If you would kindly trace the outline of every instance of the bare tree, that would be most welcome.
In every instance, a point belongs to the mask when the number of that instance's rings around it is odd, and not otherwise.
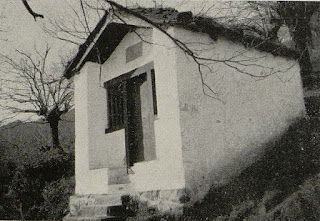
[[[301,1],[293,2],[285,2],[278,2],[274,10],[278,15],[278,20],[274,19],[280,23],[284,23],[289,27],[290,33],[292,37],[295,44],[296,48],[300,54],[300,58],[299,60],[301,68],[301,73],[305,80],[304,80],[307,85],[310,83],[310,75],[312,71],[312,67],[310,59],[309,47],[310,49],[312,44],[311,23],[311,18],[314,13],[318,10],[320,6],[320,2],[299,2]]]
[[[105,6],[103,6],[101,1],[97,0],[93,1],[81,0],[71,4],[68,0],[64,0],[70,12],[68,18],[64,18],[60,19],[55,17],[51,17],[47,18],[47,22],[45,26],[43,26],[44,31],[53,37],[62,41],[76,45],[80,45],[84,42],[91,32],[96,24],[103,15]]]
[[[123,6],[113,1],[107,0],[97,0],[95,5],[94,3],[89,4],[86,0],[81,0],[79,3],[80,7],[76,11],[73,5],[68,5],[73,8],[74,20],[70,23],[64,21],[66,20],[58,21],[57,19],[53,19],[51,23],[51,27],[46,29],[50,34],[59,39],[65,41],[78,45],[84,41],[92,30],[89,24],[89,20],[90,10],[94,11],[98,16],[95,18],[100,18],[102,13],[106,12],[113,15],[114,19],[125,23],[125,21],[121,21],[120,11],[124,11],[127,13],[139,18],[152,25],[170,38],[174,43],[181,50],[198,65],[199,72],[202,83],[204,94],[219,99],[217,89],[207,83],[203,74],[204,70],[209,70],[212,74],[216,74],[216,70],[211,70],[209,63],[221,63],[227,66],[227,67],[236,69],[242,73],[258,79],[262,79],[278,72],[266,65],[257,65],[257,59],[247,58],[244,59],[247,49],[245,49],[231,56],[222,58],[204,57],[199,53],[190,47],[189,47],[188,43],[180,41],[180,40],[170,35],[166,30],[166,28],[154,22],[149,18],[130,7]],[[255,66],[268,70],[264,76],[260,75],[248,70]],[[203,19],[198,16],[199,18],[196,22],[203,23],[216,23],[211,19],[207,18]],[[207,14],[213,7],[213,5],[208,8],[202,7],[204,8],[200,10],[199,15]],[[243,38],[243,32],[237,27],[239,29],[235,29],[236,34]],[[223,17],[231,16],[230,13],[225,15]],[[142,36],[140,36],[141,40],[146,41]],[[260,42],[257,46],[258,47],[264,43]],[[246,24],[249,28],[250,23]],[[242,9],[244,13],[246,10]]]
[[[237,8],[237,14],[228,18],[231,18],[227,21],[232,22],[239,21],[239,17],[243,18],[240,25],[246,29],[251,31],[263,38],[274,41],[278,41],[278,31],[283,24],[288,27],[290,35],[293,41],[295,48],[299,54],[299,61],[301,69],[301,74],[304,79],[304,85],[306,86],[310,84],[312,80],[310,77],[312,70],[309,51],[312,47],[312,40],[311,19],[313,15],[320,7],[320,3],[315,1],[258,1],[256,2],[235,2],[229,3],[229,8]],[[238,16],[244,10],[252,13],[245,16]],[[254,21],[260,21],[258,22],[252,22]]]
[[[221,101],[218,87],[220,86],[219,83],[212,85],[206,81],[205,72],[218,75],[217,71],[212,69],[212,64],[218,63],[225,66],[227,68],[235,69],[240,73],[251,77],[257,80],[260,80],[276,74],[285,72],[292,68],[292,65],[275,67],[269,65],[262,62],[266,57],[265,55],[254,57],[250,56],[247,49],[248,46],[259,49],[264,48],[276,55],[275,51],[282,51],[283,47],[284,46],[275,44],[267,38],[248,34],[243,31],[244,26],[251,31],[259,30],[251,23],[261,24],[261,21],[257,23],[251,14],[251,20],[246,19],[247,24],[240,23],[227,27],[223,36],[226,37],[231,34],[242,40],[241,43],[245,46],[243,50],[237,51],[230,55],[225,54],[223,57],[213,56],[202,56],[201,48],[197,49],[192,47],[192,43],[184,42],[174,37],[167,32],[166,28],[152,21],[152,18],[149,18],[138,11],[123,6],[111,0],[105,0],[110,6],[110,10],[115,18],[124,23],[126,22],[121,17],[121,12],[125,12],[143,20],[159,30],[172,40],[174,44],[188,56],[191,60],[197,64],[204,94],[210,97],[217,99]],[[195,16],[190,20],[190,15],[187,11],[186,13],[179,14],[183,16],[186,15],[187,17],[181,19],[186,19],[185,26],[187,27],[190,23],[194,24],[191,29],[196,30],[198,26],[202,27],[205,26],[209,30],[221,31],[220,29],[220,25],[216,23],[216,18],[210,18],[206,16]],[[245,13],[251,13],[253,12],[248,10],[250,7],[243,8],[239,6],[240,10],[236,10],[238,15]],[[213,40],[216,39],[215,33],[208,31],[208,33]],[[260,73],[255,72],[256,67],[264,71]],[[214,6],[210,6],[208,10],[201,10],[207,14],[209,9]],[[223,18],[229,18],[230,14],[225,14]],[[143,42],[144,41],[143,36],[139,36]],[[263,34],[263,29],[259,32]],[[220,80],[218,76],[216,81]],[[236,14],[232,13],[234,17]],[[183,23],[185,21],[179,21]]]
[[[52,144],[54,148],[58,148],[62,150],[59,140],[59,123],[61,115],[69,111],[73,104],[73,91],[72,82],[64,78],[61,74],[63,69],[62,65],[56,64],[52,65],[49,61],[49,56],[50,48],[48,45],[42,53],[36,49],[34,55],[29,54],[21,51],[16,51],[15,57],[10,57],[2,55],[4,59],[4,64],[2,71],[5,75],[1,81],[3,86],[0,93],[0,97],[4,103],[0,106],[14,114],[29,113],[38,115],[46,122],[50,125],[52,137]]]
[[[246,38],[249,31],[253,36],[257,36],[263,40],[253,46],[258,48],[266,42],[277,42],[277,34],[279,29],[282,24],[288,25],[293,39],[301,56],[296,56],[299,60],[303,76],[309,75],[311,70],[310,57],[306,48],[310,43],[309,36],[310,18],[319,4],[308,2],[304,3],[284,2],[226,2],[221,8],[225,11],[221,16],[215,15],[214,20],[222,21],[241,38]],[[241,51],[234,55],[223,58],[202,57],[185,42],[179,40],[168,34],[164,28],[157,24],[147,17],[129,7],[120,5],[114,1],[108,0],[96,0],[94,4],[85,0],[79,0],[79,9],[75,10],[74,5],[69,5],[73,11],[73,21],[69,23],[55,19],[51,20],[51,29],[47,27],[47,32],[58,39],[79,45],[85,40],[92,30],[92,28],[89,23],[91,12],[96,12],[96,20],[101,17],[102,11],[112,12],[116,19],[121,20],[121,16],[117,16],[118,11],[124,11],[137,17],[154,26],[170,38],[178,48],[179,48],[197,64],[203,86],[203,91],[213,97],[218,98],[216,89],[206,83],[203,74],[204,69],[209,70],[208,62],[222,63],[228,67],[236,69],[241,73],[245,74],[258,79],[265,78],[280,71],[274,71],[273,67],[257,65],[257,59],[247,59],[243,60],[243,56],[246,56],[246,50]],[[265,69],[269,69],[268,74],[261,76],[247,70],[254,66]],[[210,10],[214,8],[214,3],[207,2],[208,6],[200,10],[199,14],[206,18],[205,14],[210,14]],[[202,20],[198,18],[197,22],[207,22],[212,19],[207,18]],[[304,10],[297,10],[302,7]],[[245,46],[251,43],[246,42]],[[214,74],[214,70],[209,71]],[[283,47],[279,44],[279,48]]]

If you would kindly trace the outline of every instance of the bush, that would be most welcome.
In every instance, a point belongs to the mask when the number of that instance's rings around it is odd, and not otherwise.
[[[45,152],[40,150],[31,152],[27,155],[14,157],[3,160],[5,167],[0,176],[5,177],[5,183],[1,182],[2,184],[0,199],[5,206],[0,207],[0,211],[1,219],[58,219],[65,215],[68,201],[68,196],[72,193],[74,185],[73,177],[74,173],[74,157],[72,153],[62,153],[56,150],[49,150]]]
[[[69,196],[73,194],[74,192],[74,177],[70,177],[68,178],[62,177],[62,178],[56,181],[51,182],[47,183],[44,189],[43,190],[42,195],[44,200],[43,204],[41,208],[41,213],[45,215],[46,219],[56,220],[59,219],[64,216],[68,213],[68,208]]]

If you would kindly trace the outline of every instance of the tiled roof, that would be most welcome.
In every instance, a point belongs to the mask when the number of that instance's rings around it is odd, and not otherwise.
[[[139,7],[141,8],[133,8],[132,11],[137,13],[149,19],[158,24],[169,24],[174,23],[177,21],[177,17],[179,13],[180,12],[173,8],[143,8]]]
[[[247,47],[253,47],[259,50],[269,52],[276,56],[284,56],[296,59],[298,55],[296,51],[286,47],[256,36],[244,33],[241,29],[227,27],[218,23],[212,18],[196,16],[193,16],[191,12],[180,12],[172,8],[136,8],[128,9],[114,3],[115,4],[119,12],[125,12],[141,19],[156,27],[171,26],[176,26],[193,31],[205,33],[215,40],[219,37],[223,37],[234,42],[238,42]],[[64,75],[69,78],[73,76],[74,72],[81,68],[86,61],[104,62],[110,55],[126,34],[131,30],[132,26],[125,24],[118,24],[112,23],[108,24],[105,30],[101,30],[106,21],[107,14],[105,15],[98,24],[94,30],[90,35],[84,44],[79,47],[79,50],[76,56],[70,63],[66,70]],[[86,51],[93,40],[100,32],[99,38],[93,47],[87,55],[85,59],[81,61],[82,57],[85,55]]]

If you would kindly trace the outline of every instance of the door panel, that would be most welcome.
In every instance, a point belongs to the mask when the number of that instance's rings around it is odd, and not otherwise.
[[[127,122],[126,131],[127,139],[126,137],[127,158],[127,162],[129,166],[134,166],[132,165],[136,162],[144,161],[143,132],[141,112],[141,93],[140,89],[142,84],[146,81],[146,74],[143,74],[136,77],[132,78],[127,81],[127,86],[126,90],[127,94]]]
[[[150,71],[147,75],[147,79],[140,88],[141,94],[141,109],[142,125],[144,140],[143,138],[144,154],[144,160],[147,161],[153,160],[156,158],[155,149],[155,142],[154,125],[155,115],[153,98],[152,77]]]

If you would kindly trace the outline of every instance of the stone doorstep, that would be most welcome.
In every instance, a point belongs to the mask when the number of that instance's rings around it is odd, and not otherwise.
[[[132,211],[127,209],[126,206],[122,205],[102,206],[104,205],[90,205],[88,206],[84,206],[80,207],[73,215],[70,210],[70,212],[67,216],[63,218],[63,221],[88,221],[90,220],[95,221],[99,220],[100,221],[122,221],[126,220],[126,218],[130,216],[134,216],[136,214]]]
[[[131,217],[136,215],[135,212],[123,205],[121,206],[114,206],[108,207],[107,211],[107,215],[113,217],[111,216],[118,217],[123,217],[121,218]]]
[[[70,209],[70,215],[73,217],[84,217],[97,216],[95,215],[102,216],[106,216],[107,214],[107,208],[111,206],[115,206],[122,205],[121,196],[123,195],[117,194],[106,194],[102,195],[86,195],[84,196],[74,195],[70,197],[69,207]]]
[[[97,195],[99,194],[95,194],[91,195],[76,195],[70,196],[70,203],[68,204],[73,205],[79,207],[85,206],[96,205],[110,206],[117,205],[121,205],[122,203],[121,198],[122,194],[105,194]]]
[[[100,206],[94,205],[92,206],[87,206],[81,207],[79,212],[78,216],[83,217],[87,217],[102,216],[106,216],[107,214],[108,208],[111,206],[104,206],[98,205]]]
[[[87,217],[85,217],[71,216],[69,213],[68,215],[63,218],[62,221],[95,221],[108,220],[106,215],[104,216]]]
[[[132,216],[134,215],[131,210],[126,209],[126,207],[122,205],[116,205],[114,206],[86,206],[81,208],[79,214],[76,216],[81,217],[94,217],[99,216],[97,217],[102,217],[107,215],[109,217],[125,217]]]
[[[110,216],[106,216],[98,217],[100,216],[92,217],[72,217],[68,215],[62,219],[64,220],[62,221],[124,221],[127,219],[116,217]]]

